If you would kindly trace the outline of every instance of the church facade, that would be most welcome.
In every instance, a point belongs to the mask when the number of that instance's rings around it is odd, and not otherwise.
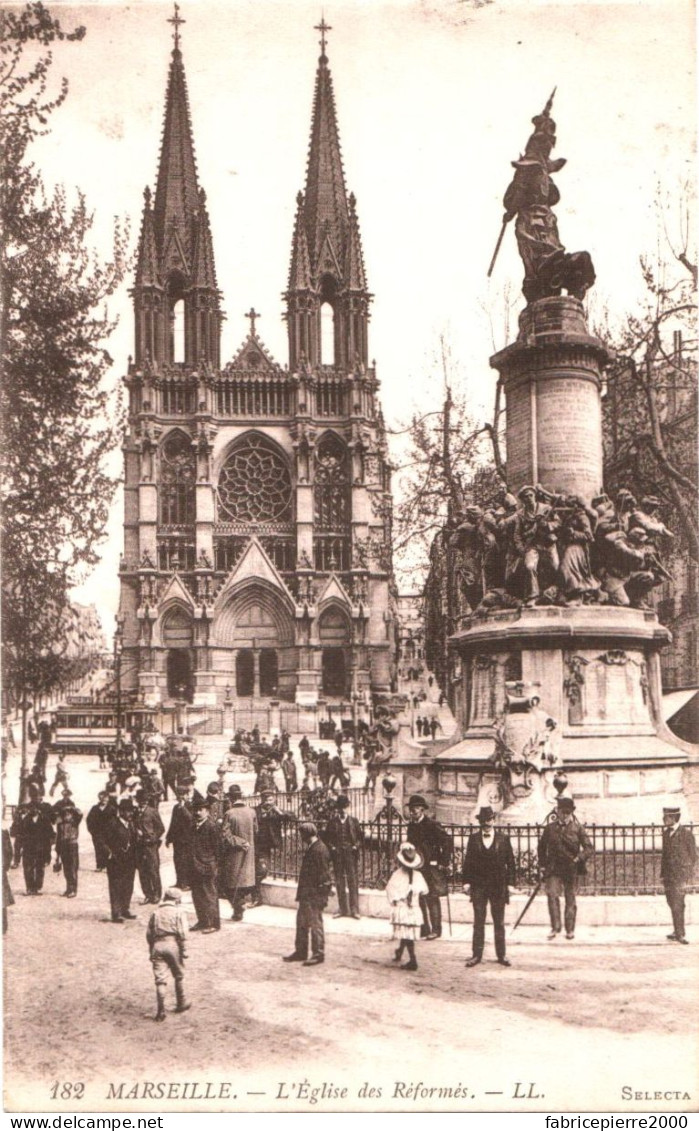
[[[275,362],[261,341],[251,307],[249,332],[232,359],[222,364],[220,350],[222,312],[205,191],[199,184],[179,28],[176,21],[156,188],[146,189],[134,286],[135,348],[127,372],[128,424],[124,448],[125,485],[124,550],[120,567],[123,685],[153,705],[179,698],[200,706],[279,699],[312,706],[320,699],[364,701],[391,688],[395,649],[395,604],[391,565],[390,468],[375,371],[368,363],[369,292],[366,281],[355,198],[346,192],[324,23],[316,79],[305,190],[298,195],[285,304],[289,346],[288,366]]]

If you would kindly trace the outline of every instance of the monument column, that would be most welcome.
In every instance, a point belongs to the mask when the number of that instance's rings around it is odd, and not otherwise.
[[[506,400],[506,429],[508,488],[514,495],[526,484],[540,484],[556,492],[578,495],[589,501],[603,490],[602,424],[600,387],[602,370],[612,357],[601,341],[588,333],[582,302],[573,296],[549,296],[532,303],[522,311],[518,341],[493,356],[489,364],[501,372]]]

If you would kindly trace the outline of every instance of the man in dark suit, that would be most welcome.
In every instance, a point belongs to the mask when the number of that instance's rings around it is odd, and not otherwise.
[[[114,817],[114,809],[109,801],[109,797],[106,791],[101,791],[98,796],[98,802],[89,810],[86,820],[87,828],[93,842],[95,857],[96,871],[103,871],[107,864],[107,852],[104,842],[104,835],[107,823]]]
[[[306,967],[324,963],[324,932],[322,914],[328,900],[331,888],[330,857],[327,847],[319,840],[316,826],[311,822],[304,822],[298,827],[302,842],[306,849],[301,866],[296,896],[299,905],[297,911],[295,947],[293,952],[282,959],[286,962],[302,962]],[[308,956],[309,934],[311,946],[311,957]]]
[[[133,822],[133,802],[126,797],[119,802],[118,815],[111,819],[105,828],[105,844],[108,854],[107,869],[112,921],[117,922],[136,918],[129,908],[133,892],[136,869],[136,845],[137,837]]]
[[[491,807],[482,807],[477,815],[481,831],[470,835],[463,863],[462,876],[465,892],[470,894],[474,917],[472,949],[472,957],[466,961],[467,968],[481,964],[483,954],[487,908],[490,903],[494,929],[495,948],[498,964],[508,967],[512,964],[506,957],[505,928],[504,921],[506,905],[509,901],[509,886],[515,882],[515,860],[510,840],[504,833],[495,830],[495,815]]]
[[[192,845],[194,821],[192,809],[187,799],[187,791],[180,787],[177,791],[177,802],[173,808],[166,837],[166,847],[172,847],[177,886],[181,891],[189,891],[191,884]]]
[[[428,895],[419,897],[424,918],[422,936],[428,940],[440,937],[442,932],[441,896],[447,894],[447,885],[445,871],[449,864],[453,850],[452,840],[438,821],[427,816],[427,802],[422,795],[412,795],[409,801],[410,821],[407,827],[407,839],[418,851],[423,858],[424,864],[422,871],[428,887]]]
[[[566,938],[570,940],[574,938],[577,911],[576,896],[579,876],[585,874],[587,859],[593,854],[593,846],[585,831],[574,815],[575,803],[571,797],[558,797],[557,802],[557,812],[544,830],[538,849],[539,864],[544,876],[551,926],[548,940],[555,940],[561,931],[560,897],[564,896],[564,922]]]
[[[326,844],[330,850],[333,865],[339,908],[335,918],[348,917],[360,919],[358,896],[358,874],[357,863],[363,839],[362,829],[359,821],[348,813],[350,800],[342,794],[335,803],[337,812],[328,822],[325,837]]]
[[[158,904],[162,896],[159,850],[165,832],[163,823],[156,808],[149,804],[147,792],[142,789],[136,792],[137,809],[135,816],[135,825],[137,833],[137,864],[139,879],[143,894],[143,903]]]
[[[33,793],[22,820],[19,832],[22,846],[22,861],[27,893],[29,895],[41,895],[43,886],[45,869],[51,858],[51,847],[54,840],[54,832],[49,809],[42,803],[38,793]]]
[[[220,930],[220,920],[217,883],[220,848],[220,833],[215,823],[210,817],[210,798],[200,798],[194,805],[194,824],[191,848],[191,885],[192,897],[198,921],[191,930],[200,930],[204,935]]]
[[[661,863],[661,878],[664,885],[666,898],[672,914],[673,931],[667,938],[685,945],[689,942],[685,936],[685,896],[686,888],[692,881],[696,858],[696,844],[692,832],[688,829],[680,826],[680,808],[667,807],[662,810],[664,827]]]

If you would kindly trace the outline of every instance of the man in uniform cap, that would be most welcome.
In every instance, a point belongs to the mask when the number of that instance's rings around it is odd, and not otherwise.
[[[441,896],[447,894],[447,885],[444,871],[448,865],[453,851],[452,841],[439,822],[427,816],[427,802],[422,795],[412,795],[408,802],[411,819],[407,827],[406,839],[417,849],[424,861],[422,872],[428,887],[428,894],[419,896],[423,914],[423,937],[429,940],[442,936]]]
[[[165,1021],[165,990],[168,972],[172,974],[175,983],[176,999],[176,1012],[185,1012],[191,1007],[185,996],[184,985],[184,963],[187,957],[188,918],[186,912],[181,907],[181,893],[176,887],[166,889],[160,906],[151,914],[146,935],[156,984],[157,1010],[154,1020],[160,1022]]]
[[[551,924],[549,939],[554,940],[561,931],[560,896],[565,896],[564,921],[566,938],[570,940],[574,938],[577,911],[576,896],[579,875],[585,874],[587,860],[594,850],[585,831],[574,816],[575,804],[572,798],[563,796],[557,799],[557,811],[550,823],[545,828],[538,847],[539,864],[544,876]]]
[[[512,964],[506,957],[505,929],[504,920],[506,905],[509,901],[509,886],[515,882],[515,862],[511,842],[505,834],[495,830],[495,814],[490,806],[482,807],[477,815],[481,832],[470,834],[462,870],[462,877],[465,892],[469,891],[474,913],[472,956],[466,963],[467,968],[480,964],[483,954],[487,908],[489,901],[493,920],[496,955],[499,964],[507,967]]]
[[[301,840],[306,849],[300,869],[296,897],[299,905],[297,910],[295,947],[293,952],[282,959],[286,962],[302,962],[306,967],[324,963],[324,933],[322,913],[327,903],[331,889],[330,856],[327,847],[318,837],[316,824],[303,821],[299,826]],[[309,958],[309,935],[312,953]]]
[[[667,938],[685,945],[689,942],[685,936],[685,894],[687,886],[691,883],[696,860],[696,845],[693,834],[688,828],[680,826],[680,809],[676,807],[664,807],[663,812],[663,821],[664,825],[661,864],[661,878],[663,882],[667,901],[671,911],[673,923],[673,931]]]

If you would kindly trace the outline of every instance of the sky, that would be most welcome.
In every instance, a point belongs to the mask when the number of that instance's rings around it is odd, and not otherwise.
[[[568,162],[555,179],[562,196],[557,212],[560,237],[569,251],[589,250],[599,279],[589,298],[591,318],[608,308],[613,319],[632,309],[642,293],[638,256],[655,248],[657,185],[672,206],[695,173],[694,10],[686,0],[593,2],[574,0],[325,0],[323,5],[302,0],[181,0],[181,43],[187,78],[200,184],[206,189],[224,311],[223,360],[233,357],[249,326],[242,313],[255,305],[260,336],[280,364],[288,360],[281,294],[287,281],[296,194],[304,184],[321,11],[330,27],[327,49],[335,93],[347,188],[355,193],[372,304],[369,354],[376,362],[387,424],[398,429],[412,413],[439,407],[443,389],[436,357],[441,334],[451,346],[454,390],[468,394],[476,418],[488,418],[496,379],[487,359],[508,342],[502,302],[506,286],[516,299],[523,274],[510,225],[491,279],[485,277],[502,221],[502,196],[531,130],[531,121],[556,86],[557,150]],[[36,144],[33,158],[47,180],[81,188],[95,213],[95,240],[106,252],[113,216],[129,217],[135,246],[145,185],[154,189],[172,40],[172,4],[138,0],[132,3],[48,4],[66,27],[81,22],[88,31],[82,43],[55,45],[53,76],[69,78],[69,97],[51,119],[51,132]],[[102,564],[76,593],[78,600],[96,604],[110,632],[117,601],[116,566],[121,543],[121,494],[113,508]],[[132,346],[133,325],[127,282],[109,304],[121,323],[109,343],[115,384],[123,376]]]

